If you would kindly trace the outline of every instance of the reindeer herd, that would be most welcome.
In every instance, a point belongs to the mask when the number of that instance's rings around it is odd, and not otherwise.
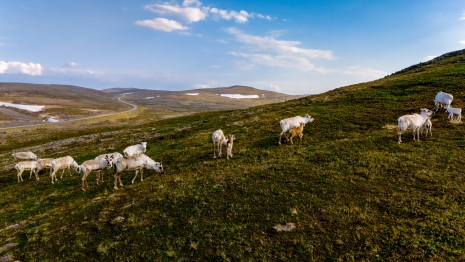
[[[428,131],[432,137],[432,126],[431,117],[438,111],[441,106],[449,113],[448,119],[453,120],[455,115],[457,115],[457,121],[461,121],[461,109],[451,107],[453,96],[450,94],[441,91],[437,93],[434,102],[436,107],[436,111],[432,111],[426,108],[420,108],[420,114],[405,115],[398,118],[398,144],[402,143],[401,136],[406,130],[411,129],[413,132],[413,140],[417,140],[420,141],[420,133],[428,135]]]
[[[113,167],[114,183],[114,188],[118,190],[118,185],[123,186],[121,179],[121,173],[128,171],[135,171],[135,175],[132,181],[133,184],[139,173],[143,182],[143,169],[151,169],[163,175],[164,171],[162,164],[153,160],[145,154],[147,145],[147,141],[140,144],[130,146],[123,150],[124,156],[118,152],[99,155],[93,159],[85,161],[80,165],[70,156],[61,157],[56,159],[50,158],[38,158],[33,152],[19,152],[13,153],[14,161],[24,160],[14,165],[17,172],[18,182],[22,182],[22,172],[29,170],[31,179],[33,172],[37,181],[39,178],[39,172],[43,169],[50,169],[51,183],[57,180],[56,174],[59,170],[63,170],[60,177],[62,179],[66,168],[71,177],[71,166],[78,174],[82,173],[82,190],[88,187],[87,180],[88,175],[92,172],[96,173],[97,184],[104,181],[104,171]],[[413,132],[413,139],[420,141],[420,133],[426,135],[432,136],[432,123],[430,119],[441,106],[449,113],[448,119],[453,120],[454,115],[457,115],[457,120],[461,122],[461,109],[451,107],[453,95],[441,91],[436,96],[434,101],[436,108],[434,112],[426,108],[420,108],[420,114],[405,115],[398,118],[398,144],[402,143],[401,136],[406,130],[411,129]],[[280,146],[283,134],[288,142],[293,143],[293,138],[297,136],[302,140],[305,125],[315,120],[307,113],[304,117],[297,116],[280,120],[281,133],[279,139]],[[222,145],[226,145],[227,155],[228,160],[233,157],[232,152],[235,136],[230,134],[226,137],[220,128],[212,133],[213,149],[214,153],[213,158],[222,157]]]
[[[19,161],[14,167],[17,171],[18,182],[23,182],[22,173],[28,169],[30,172],[30,178],[35,174],[36,180],[39,180],[39,172],[43,169],[49,168],[52,185],[57,179],[56,174],[59,170],[63,170],[60,177],[62,179],[66,168],[71,177],[71,166],[78,174],[82,173],[82,190],[88,187],[87,180],[88,175],[92,172],[96,172],[97,184],[103,182],[105,170],[113,167],[114,183],[114,188],[118,189],[117,185],[123,186],[121,179],[121,173],[128,171],[135,171],[135,176],[132,180],[133,184],[139,173],[141,177],[141,181],[143,181],[143,169],[152,169],[159,173],[163,174],[164,172],[162,164],[153,160],[145,154],[147,143],[143,141],[141,144],[130,146],[123,151],[124,156],[118,152],[99,155],[95,159],[87,160],[80,165],[70,156],[61,157],[56,159],[50,158],[39,159],[33,152],[19,152],[13,153],[14,161]]]

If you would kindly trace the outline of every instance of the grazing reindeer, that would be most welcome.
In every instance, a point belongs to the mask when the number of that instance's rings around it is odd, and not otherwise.
[[[214,149],[214,158],[218,158],[217,157],[216,153],[218,152],[218,157],[221,157],[222,153],[221,154],[222,144],[227,145],[227,140],[222,130],[220,129],[218,130],[217,130],[212,133],[212,137]]]

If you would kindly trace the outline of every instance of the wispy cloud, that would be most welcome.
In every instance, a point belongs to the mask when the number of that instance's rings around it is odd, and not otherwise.
[[[210,88],[210,86],[203,84],[196,84],[193,86],[197,89],[205,89]]]
[[[464,44],[465,46],[465,40],[463,40],[458,42],[461,44]]]
[[[253,16],[247,12],[243,10],[239,11],[240,12],[234,11],[223,10],[216,8],[211,8],[210,11],[214,16],[216,19],[220,18],[225,20],[229,20],[233,19],[237,22],[240,23],[244,23],[248,21],[248,18],[250,18]]]
[[[236,52],[230,52],[231,55],[246,58],[251,62],[257,64],[265,65],[271,67],[291,68],[300,70],[305,71],[311,71],[315,70],[315,66],[311,63],[310,63],[308,59],[301,57],[281,55],[259,54],[240,53]]]
[[[350,67],[340,70],[334,70],[334,72],[352,75],[359,76],[366,78],[374,79],[383,77],[387,75],[387,73],[383,71],[369,68],[364,68],[357,66],[353,66],[355,67]]]
[[[146,5],[144,8],[152,12],[162,15],[175,16],[187,21],[187,23],[197,22],[203,20],[207,17],[208,13],[209,7],[200,7],[201,3],[198,1],[188,0],[183,1],[183,6],[175,5],[171,5],[168,3],[160,4],[156,4]],[[189,5],[195,5],[194,7]]]
[[[438,56],[427,56],[423,58],[424,63],[425,62],[435,58],[436,57]],[[465,45],[465,40],[464,43]]]
[[[144,20],[135,22],[135,25],[149,27],[155,30],[170,32],[176,30],[186,30],[189,28],[182,25],[176,21],[163,18],[155,18],[151,20]]]
[[[265,65],[263,66],[291,69],[307,72],[313,72],[323,74],[342,74],[358,76],[365,78],[379,78],[388,74],[386,72],[369,68],[355,67],[351,67],[340,69],[333,69],[315,66],[310,60],[321,59],[332,60],[336,59],[331,50],[323,50],[303,48],[299,47],[302,43],[298,41],[289,41],[276,39],[283,31],[272,31],[270,36],[257,36],[246,34],[235,28],[227,28],[226,32],[235,36],[237,41],[244,44],[243,48],[249,52],[229,52],[229,54],[244,60],[236,61],[236,63],[241,70],[250,70],[255,68],[255,65]]]
[[[269,89],[273,90],[277,92],[281,90],[282,89],[278,86],[273,84],[270,84],[269,87]]]
[[[43,69],[41,65],[37,63],[25,63],[13,61],[11,62],[0,61],[0,74],[24,74],[33,76],[37,75],[41,75]]]
[[[75,67],[79,66],[79,64],[75,62],[68,62],[66,65],[66,66],[71,67]]]
[[[463,20],[465,20],[465,12],[464,12],[461,17],[460,19]]]
[[[249,50],[253,52],[266,51],[271,51],[283,55],[300,57],[313,58],[319,58],[326,59],[330,60],[335,58],[331,50],[325,50],[309,49],[296,47],[302,43],[298,41],[292,41],[278,40],[272,36],[258,36],[250,35],[246,34],[239,30],[235,28],[227,28],[226,32],[235,36],[237,41],[244,43]]]

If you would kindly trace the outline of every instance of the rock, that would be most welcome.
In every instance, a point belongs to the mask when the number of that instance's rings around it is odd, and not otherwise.
[[[276,231],[277,232],[288,232],[296,228],[295,224],[293,223],[286,223],[285,225],[281,225],[279,224],[273,227]]]

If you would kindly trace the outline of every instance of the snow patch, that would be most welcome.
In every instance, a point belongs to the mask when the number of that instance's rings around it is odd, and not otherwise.
[[[155,97],[153,97],[146,97],[146,99],[151,99]]]
[[[41,111],[44,106],[30,105],[13,104],[13,103],[0,102],[0,106],[12,107],[16,108],[33,112],[37,112]]]
[[[199,95],[199,93],[185,93],[185,95],[195,96]]]
[[[258,98],[260,97],[257,95],[249,95],[233,94],[222,94],[219,96],[225,97],[239,99],[245,99],[243,98],[247,99]]]
[[[55,123],[59,122],[59,120],[54,118],[55,117],[49,117],[51,118],[47,118],[47,122]]]

